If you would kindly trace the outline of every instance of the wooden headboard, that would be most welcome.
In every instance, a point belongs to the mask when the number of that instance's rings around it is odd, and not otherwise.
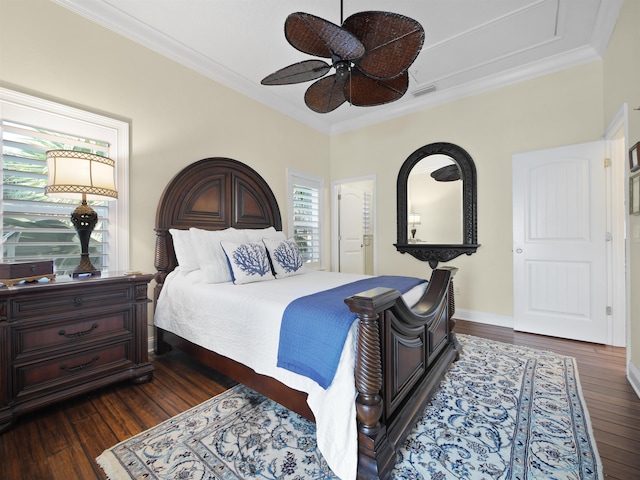
[[[166,276],[177,266],[177,262],[169,229],[186,229],[193,227],[211,230],[220,230],[230,227],[239,228],[265,228],[273,225],[278,231],[282,229],[281,215],[275,196],[265,180],[252,168],[236,160],[219,157],[214,157],[201,160],[187,166],[174,177],[165,188],[158,204],[155,226],[156,238],[155,254],[156,282],[156,299]]]

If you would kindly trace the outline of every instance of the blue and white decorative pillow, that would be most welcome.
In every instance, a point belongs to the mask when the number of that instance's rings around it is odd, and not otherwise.
[[[282,278],[294,275],[305,273],[304,264],[297,245],[293,239],[284,240],[280,241],[264,239],[263,241],[268,251],[276,278]]]
[[[262,242],[250,243],[234,243],[222,241],[221,245],[225,253],[229,263],[232,279],[234,284],[242,284],[270,280],[274,279],[265,246]]]

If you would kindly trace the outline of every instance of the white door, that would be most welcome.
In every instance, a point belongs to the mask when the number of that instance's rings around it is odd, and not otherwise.
[[[608,321],[607,308],[607,290],[605,184],[605,142],[590,143],[514,155],[512,160],[513,172],[513,229],[514,301],[514,330],[607,344]]]
[[[339,272],[346,273],[356,273],[360,274],[364,273],[365,264],[364,261],[364,230],[363,226],[364,200],[364,192],[347,185],[341,185],[339,199]]]

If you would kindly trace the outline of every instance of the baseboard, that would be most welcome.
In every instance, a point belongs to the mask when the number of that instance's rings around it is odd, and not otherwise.
[[[514,324],[513,317],[490,313],[467,310],[456,308],[454,318],[464,320],[497,326],[510,328],[512,329]]]
[[[632,387],[635,391],[636,395],[640,398],[640,370],[632,362],[628,362],[627,377]]]

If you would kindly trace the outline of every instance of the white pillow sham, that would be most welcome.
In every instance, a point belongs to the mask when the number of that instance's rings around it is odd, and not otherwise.
[[[248,237],[248,241],[252,243],[259,242],[264,239],[275,240],[286,240],[285,234],[281,231],[276,231],[274,227],[270,227],[262,229],[248,229],[244,230]]]
[[[304,264],[297,245],[292,237],[291,239],[281,241],[265,239],[263,240],[270,258],[276,278],[283,278],[294,275],[305,273]]]
[[[238,243],[222,241],[221,245],[226,255],[231,272],[233,283],[237,285],[274,279],[265,246],[262,242],[248,243]]]
[[[226,255],[221,246],[222,241],[241,243],[247,243],[248,239],[245,230],[238,230],[232,227],[223,230],[211,231],[192,227],[190,230],[193,246],[195,250],[199,265],[203,272],[204,281],[207,283],[215,283],[230,282],[232,279]]]
[[[171,229],[169,231],[171,235],[175,254],[182,273],[187,273],[191,271],[199,269],[200,267],[193,244],[191,234],[189,230]]]

